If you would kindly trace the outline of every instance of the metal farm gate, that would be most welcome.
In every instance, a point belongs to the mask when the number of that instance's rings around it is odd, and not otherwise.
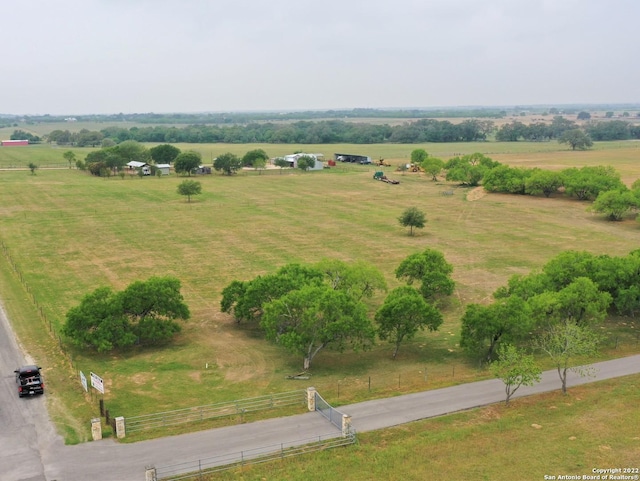
[[[341,430],[343,429],[343,413],[337,410],[330,405],[322,397],[316,390],[315,393],[315,409],[319,412],[334,425]]]
[[[350,423],[350,418],[331,406],[314,389],[313,396],[315,409],[341,431],[342,435],[334,432],[295,441],[245,449],[238,452],[219,455],[213,455],[209,457],[170,465],[148,466],[147,471],[147,480],[159,481],[200,480],[206,475],[254,464],[257,464],[327,449],[350,445],[356,442],[356,433]],[[279,402],[291,402],[299,397],[299,392],[286,393]],[[254,398],[248,405],[262,405],[265,400],[261,398]],[[168,422],[167,413],[160,413],[160,418]],[[172,412],[169,417],[172,421],[177,412]]]

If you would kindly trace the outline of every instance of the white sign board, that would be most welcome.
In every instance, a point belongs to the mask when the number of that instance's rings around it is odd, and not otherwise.
[[[81,371],[79,371],[80,379],[82,385],[86,393],[87,391],[88,393],[88,387],[87,380],[83,372]]]
[[[90,371],[91,385],[93,387],[101,393],[104,394],[104,386],[103,379],[94,373]]]

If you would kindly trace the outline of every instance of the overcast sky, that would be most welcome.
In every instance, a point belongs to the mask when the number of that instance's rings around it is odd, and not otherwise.
[[[638,36],[640,0],[70,0],[47,1],[35,0],[4,5],[0,39],[3,45],[0,72],[0,113],[23,114],[63,114],[227,111],[503,105],[640,102],[640,40]]]

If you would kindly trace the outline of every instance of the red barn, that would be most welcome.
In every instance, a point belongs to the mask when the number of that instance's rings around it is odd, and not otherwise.
[[[0,141],[2,146],[18,146],[29,145],[29,141],[27,140],[3,140],[1,141]]]

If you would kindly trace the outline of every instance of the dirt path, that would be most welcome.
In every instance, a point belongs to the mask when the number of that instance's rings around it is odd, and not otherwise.
[[[474,201],[478,200],[486,195],[487,195],[487,193],[482,186],[480,186],[473,189],[467,193],[466,198],[469,201]]]

